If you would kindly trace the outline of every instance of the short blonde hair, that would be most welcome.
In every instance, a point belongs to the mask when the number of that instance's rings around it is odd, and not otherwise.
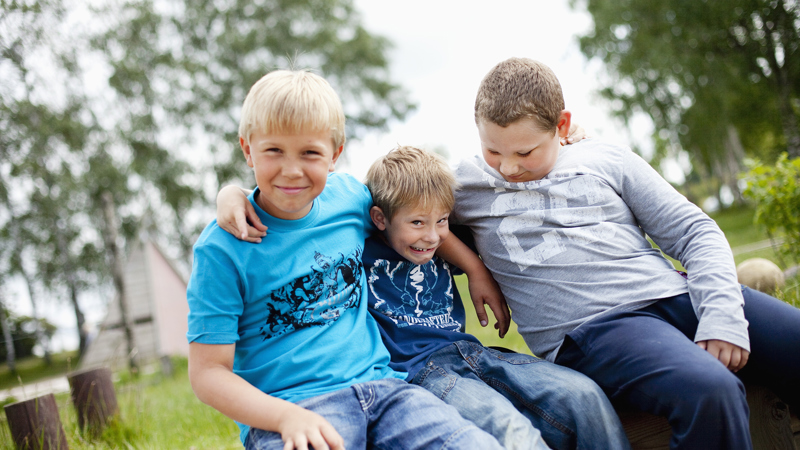
[[[497,64],[483,79],[479,88],[475,104],[475,120],[477,124],[482,120],[505,127],[521,119],[531,118],[542,131],[556,131],[560,114],[566,108],[560,84],[554,72],[544,64],[528,58],[511,58]]]
[[[306,131],[315,132],[330,130],[335,150],[345,143],[345,117],[340,99],[330,85],[324,78],[307,71],[278,70],[269,73],[257,81],[251,88],[243,104],[239,128],[239,136],[249,144],[250,135],[257,130],[266,133],[280,132],[291,133],[298,133]]]
[[[454,193],[457,183],[453,174],[445,161],[437,154],[409,146],[401,146],[376,160],[370,167],[366,176],[365,183],[371,192],[374,204],[382,210],[386,218],[390,221],[400,208],[409,207],[415,208],[420,207],[427,210],[438,207],[448,211],[452,210],[455,202]]]

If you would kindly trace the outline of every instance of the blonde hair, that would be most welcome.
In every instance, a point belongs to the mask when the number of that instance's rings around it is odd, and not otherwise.
[[[407,207],[428,209],[439,207],[449,212],[453,209],[455,201],[454,194],[457,185],[454,175],[444,160],[434,153],[408,146],[401,146],[376,160],[370,167],[366,176],[365,183],[371,192],[374,204],[382,210],[386,218],[390,221],[400,208]]]
[[[252,86],[243,104],[239,128],[239,136],[249,144],[250,135],[257,130],[265,133],[282,132],[289,133],[312,132],[330,130],[334,149],[341,147],[345,140],[345,117],[340,99],[330,85],[324,78],[307,71],[278,70],[265,75]]]
[[[545,64],[526,58],[511,58],[501,62],[488,72],[480,84],[475,103],[475,120],[477,124],[483,120],[505,127],[521,119],[531,118],[542,131],[556,131],[560,114],[566,108],[560,84],[554,72]]]

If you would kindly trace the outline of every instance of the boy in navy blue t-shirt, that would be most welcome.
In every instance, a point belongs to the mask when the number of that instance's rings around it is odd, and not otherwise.
[[[541,438],[552,448],[628,448],[628,442],[613,408],[602,390],[586,376],[533,356],[483,347],[476,337],[464,332],[465,311],[452,278],[459,270],[434,253],[449,235],[448,217],[454,205],[455,178],[447,165],[437,155],[411,147],[399,147],[376,161],[369,170],[365,182],[372,194],[374,205],[370,211],[373,222],[381,232],[370,237],[365,244],[363,259],[368,281],[370,313],[378,322],[383,340],[392,357],[391,368],[409,373],[408,380],[427,389],[458,409],[459,413],[493,435],[507,448],[542,448]],[[470,288],[477,284],[496,285],[478,257],[456,239],[464,251],[453,253],[459,248],[452,245],[444,256],[469,271]],[[482,304],[476,304],[476,310],[483,310]]]

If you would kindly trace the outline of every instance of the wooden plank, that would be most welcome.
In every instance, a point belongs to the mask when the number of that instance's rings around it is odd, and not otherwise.
[[[671,436],[671,429],[666,418],[640,411],[635,410],[631,407],[623,405],[615,405],[618,414],[623,427],[634,450],[665,450],[669,449],[669,443]]]
[[[790,415],[788,406],[767,388],[754,385],[746,385],[747,399],[750,410],[750,429],[754,450],[800,450],[800,420],[796,414]],[[671,430],[666,418],[635,410],[631,407],[619,404],[615,404],[616,409],[628,437],[634,450],[668,450],[671,436]]]
[[[788,405],[780,400],[774,393],[765,387],[747,384],[746,389],[748,403],[750,407],[750,430],[754,449],[796,450],[795,441],[792,430],[791,419]]]

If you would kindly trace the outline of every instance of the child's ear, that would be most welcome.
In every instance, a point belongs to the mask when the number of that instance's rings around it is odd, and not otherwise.
[[[245,140],[241,137],[239,138],[241,147],[247,162],[248,166],[252,168],[253,166],[251,154],[251,149],[249,144],[245,142]]]
[[[557,127],[557,133],[560,138],[565,138],[569,135],[569,131],[571,124],[571,112],[567,110],[562,110],[559,117]]]
[[[374,205],[370,210],[370,216],[373,222],[377,228],[381,231],[385,231],[386,227],[386,223],[387,221],[382,209]]]
[[[334,172],[335,168],[335,164],[338,159],[342,153],[343,151],[343,145],[341,145],[338,149],[334,149],[334,151],[331,162],[329,166],[329,172]]]

